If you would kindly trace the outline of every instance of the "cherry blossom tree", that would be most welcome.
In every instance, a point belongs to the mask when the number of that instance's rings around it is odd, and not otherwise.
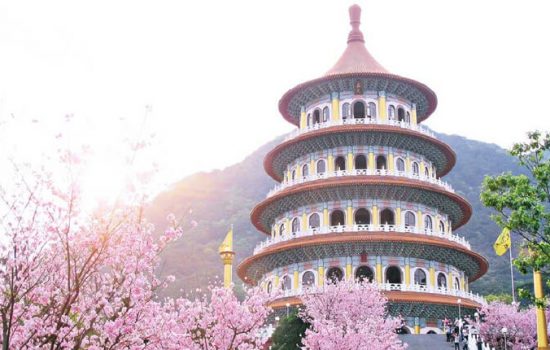
[[[347,350],[351,349],[394,350],[406,349],[406,344],[402,344],[394,331],[401,326],[401,320],[388,316],[386,306],[387,300],[379,289],[371,283],[356,283],[352,281],[346,281],[335,284],[325,284],[323,293],[315,293],[315,289],[306,293],[302,298],[304,309],[301,314],[304,321],[311,324],[311,328],[306,331],[303,341],[304,349],[319,350]]]
[[[479,311],[482,320],[476,322],[482,339],[492,347],[499,349],[504,349],[504,336],[501,330],[505,327],[507,330],[506,341],[508,349],[517,350],[534,348],[537,345],[536,310],[533,306],[527,309],[520,309],[515,305],[507,304],[499,302],[494,302],[483,306]],[[546,315],[550,316],[549,311]]]
[[[210,287],[208,294],[194,300],[182,298],[167,302],[164,306],[159,318],[156,322],[160,336],[158,340],[161,349],[218,350],[257,350],[262,349],[267,339],[262,329],[271,311],[268,304],[273,298],[259,288],[247,289],[244,300],[239,301],[231,289],[220,287]]]

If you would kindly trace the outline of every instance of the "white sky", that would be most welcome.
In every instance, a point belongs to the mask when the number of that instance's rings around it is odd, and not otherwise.
[[[119,174],[123,139],[154,134],[154,139],[144,158],[158,163],[160,183],[168,184],[196,171],[225,167],[239,161],[258,147],[293,128],[278,114],[277,103],[283,93],[298,83],[321,76],[335,63],[344,49],[349,28],[347,7],[353,2],[312,0],[288,1],[5,1],[0,3],[0,156],[36,162],[54,150],[56,142],[68,142],[72,145],[89,144],[95,151],[95,168],[92,172],[97,190]],[[426,124],[437,131],[457,134],[507,147],[535,128],[550,129],[548,98],[550,74],[550,1],[502,1],[370,0],[357,2],[363,7],[362,26],[367,46],[376,59],[391,72],[423,82],[435,91],[439,99],[439,107]],[[73,115],[70,124],[64,121],[66,115]],[[145,105],[153,106],[148,114]]]

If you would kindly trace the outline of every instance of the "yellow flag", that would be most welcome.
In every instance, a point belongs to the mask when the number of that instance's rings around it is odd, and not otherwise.
[[[226,236],[219,248],[219,252],[221,253],[222,252],[232,251],[233,249],[233,233],[232,228],[231,228],[226,235]]]
[[[499,256],[503,255],[511,246],[510,230],[508,228],[504,228],[499,236],[495,242],[493,246],[495,253]]]

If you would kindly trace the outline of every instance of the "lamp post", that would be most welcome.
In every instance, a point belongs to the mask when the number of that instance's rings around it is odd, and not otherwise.
[[[459,329],[463,328],[462,327],[461,310],[461,304],[462,300],[459,298],[457,301],[459,312]]]
[[[504,350],[507,350],[507,333],[508,331],[506,327],[503,327],[501,330],[501,331],[504,336]]]
[[[290,303],[286,303],[286,312],[287,310],[286,315],[288,319],[289,316],[289,311]]]

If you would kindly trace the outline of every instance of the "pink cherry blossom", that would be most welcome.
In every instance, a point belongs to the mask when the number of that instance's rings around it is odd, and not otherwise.
[[[306,293],[302,298],[304,309],[301,314],[302,319],[311,324],[311,328],[306,331],[303,341],[304,349],[319,350],[341,350],[360,349],[383,350],[398,350],[405,349],[406,345],[401,343],[394,331],[401,326],[401,320],[388,316],[386,307],[387,300],[377,287],[370,283],[356,283],[352,281],[346,281],[335,284],[326,284],[322,293],[312,290]]]

